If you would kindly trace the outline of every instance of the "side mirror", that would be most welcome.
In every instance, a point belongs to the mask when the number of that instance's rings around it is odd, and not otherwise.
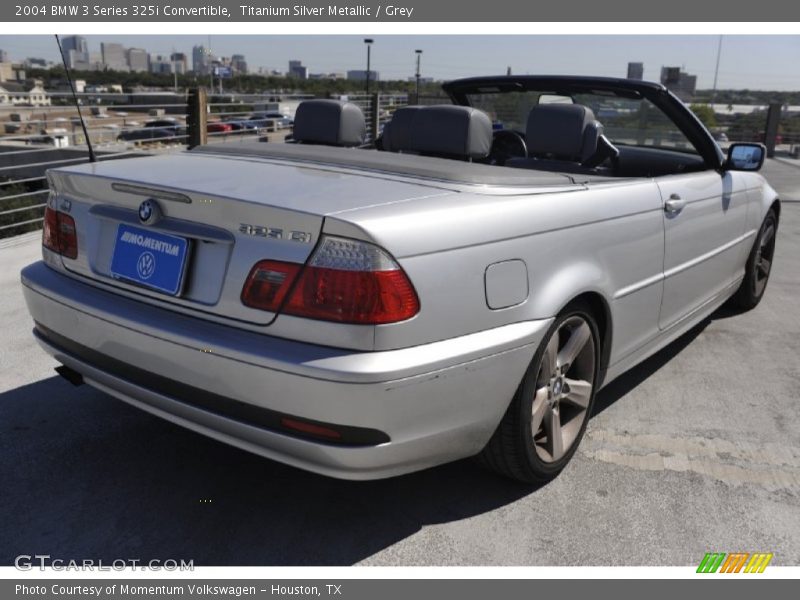
[[[727,170],[753,171],[757,171],[762,167],[766,154],[766,148],[763,144],[755,143],[734,143],[729,147],[727,160],[725,166]]]

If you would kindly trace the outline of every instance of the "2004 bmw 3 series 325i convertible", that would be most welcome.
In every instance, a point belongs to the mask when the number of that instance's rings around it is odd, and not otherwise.
[[[25,268],[21,279],[39,343],[63,365],[61,372],[149,412],[219,440],[297,467],[340,478],[367,479],[391,476],[471,456],[504,475],[529,482],[551,479],[566,466],[583,436],[597,390],[682,334],[727,300],[746,310],[760,301],[769,277],[780,207],[775,192],[757,172],[765,157],[760,144],[732,144],[726,157],[694,114],[659,84],[602,78],[512,77],[462,79],[444,85],[453,105],[399,107],[374,145],[365,145],[365,120],[357,105],[331,100],[304,101],[297,109],[292,143],[210,145],[171,155],[102,162],[48,171],[51,189],[43,232],[43,260]]]

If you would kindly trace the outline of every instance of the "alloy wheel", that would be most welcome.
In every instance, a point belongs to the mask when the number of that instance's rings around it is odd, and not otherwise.
[[[587,414],[594,386],[596,353],[595,342],[590,325],[583,317],[577,315],[567,318],[552,335],[544,351],[538,373],[532,406],[531,429],[535,450],[540,460],[547,463],[556,462],[568,452],[580,436]]]
[[[770,222],[764,230],[759,241],[754,263],[755,269],[753,280],[753,293],[757,298],[762,294],[767,282],[770,273],[775,247],[775,227],[774,222]]]

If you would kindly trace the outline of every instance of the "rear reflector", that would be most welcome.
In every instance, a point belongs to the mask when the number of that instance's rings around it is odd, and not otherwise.
[[[42,242],[45,247],[59,254],[71,259],[77,258],[78,252],[77,234],[74,219],[70,216],[52,209],[48,206],[45,210]]]
[[[57,212],[49,207],[46,207],[44,216],[43,227],[43,233],[42,242],[43,246],[56,253],[60,253],[60,249],[58,239],[58,221]]]
[[[340,432],[328,427],[291,418],[283,417],[280,421],[281,425],[286,428],[307,434],[311,436],[327,439],[337,440],[342,437]]]
[[[419,301],[413,286],[400,266],[384,251],[377,246],[356,240],[325,236],[306,266],[275,261],[261,261],[254,266],[243,289],[242,300],[245,305],[260,309],[314,319],[357,324],[387,324],[409,319],[419,313]]]

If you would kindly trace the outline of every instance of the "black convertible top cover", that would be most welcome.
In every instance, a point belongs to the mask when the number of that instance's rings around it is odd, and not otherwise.
[[[247,143],[202,145],[194,148],[189,153],[209,154],[234,157],[248,157],[325,165],[393,175],[400,175],[437,181],[473,185],[533,187],[531,186],[558,186],[587,183],[591,181],[608,181],[609,177],[566,174],[496,166],[449,159],[364,149],[299,144],[251,142]]]

